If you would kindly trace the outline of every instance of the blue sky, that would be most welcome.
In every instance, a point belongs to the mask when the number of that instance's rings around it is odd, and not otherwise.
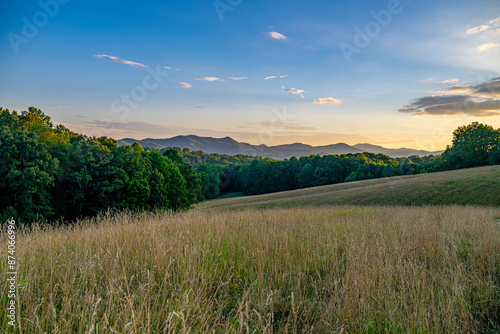
[[[7,109],[24,110],[33,105],[45,111],[54,121],[81,133],[119,138],[163,138],[181,134],[221,137],[230,136],[239,141],[271,145],[296,142],[319,145],[343,142],[350,144],[365,142],[391,147],[411,147],[430,150],[442,149],[451,142],[451,133],[457,126],[477,121],[500,128],[500,2],[494,1],[324,1],[197,0],[187,1],[111,1],[43,0],[39,2],[0,3],[0,74],[0,105]]]

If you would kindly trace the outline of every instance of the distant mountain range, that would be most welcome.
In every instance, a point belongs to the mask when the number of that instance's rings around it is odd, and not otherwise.
[[[149,139],[138,140],[130,138],[125,138],[118,141],[118,145],[130,145],[137,141],[144,147],[163,149],[161,148],[174,147],[187,148],[193,151],[201,150],[207,153],[215,153],[233,155],[241,154],[246,155],[267,157],[275,159],[280,159],[289,158],[293,156],[297,157],[308,156],[313,154],[326,155],[338,155],[350,153],[360,153],[364,152],[377,153],[381,153],[393,157],[408,157],[414,155],[424,156],[441,154],[444,151],[435,151],[433,152],[408,148],[391,149],[369,144],[359,144],[350,146],[344,143],[340,143],[323,146],[312,146],[300,143],[273,146],[261,145],[254,145],[237,141],[229,137],[221,138],[205,137],[201,137],[193,135],[188,135],[162,139]]]

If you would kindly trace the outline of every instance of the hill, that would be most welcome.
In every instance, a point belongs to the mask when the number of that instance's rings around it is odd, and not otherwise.
[[[262,195],[222,199],[205,202],[196,205],[197,208],[226,208],[230,209],[255,208],[296,207],[310,205],[314,206],[351,204],[356,205],[403,205],[407,206],[416,205],[463,205],[500,206],[500,166],[482,167],[416,175],[367,180],[309,188]]]
[[[392,157],[408,157],[414,155],[426,156],[429,155],[439,155],[443,151],[425,151],[408,148],[390,149],[379,146],[368,144],[359,144],[351,146],[344,143],[340,143],[322,146],[314,146],[298,143],[273,146],[261,145],[254,145],[237,141],[229,137],[221,138],[205,137],[201,137],[193,135],[188,135],[162,139],[154,139],[150,138],[141,140],[137,140],[132,138],[125,138],[118,141],[118,145],[130,145],[137,141],[144,147],[156,148],[160,149],[170,147],[174,147],[187,148],[191,150],[199,150],[209,153],[236,155],[240,154],[273,158],[274,159],[280,159],[289,158],[293,156],[297,157],[308,156],[315,154],[324,155],[338,155],[350,153],[360,153],[364,152],[377,153],[382,153]]]

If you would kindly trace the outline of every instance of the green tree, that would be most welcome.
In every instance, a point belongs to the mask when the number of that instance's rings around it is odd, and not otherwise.
[[[50,189],[54,183],[54,176],[58,166],[58,160],[51,155],[45,142],[34,133],[23,127],[19,117],[16,112],[11,113],[7,110],[0,108],[0,214],[5,215],[15,214],[17,219],[27,222],[34,219],[44,219],[50,217],[53,212],[51,204]]]
[[[453,137],[452,146],[447,148],[443,155],[447,168],[451,169],[460,168],[467,168],[488,165],[490,162],[490,153],[495,153],[500,144],[500,130],[496,130],[491,126],[475,122],[466,126],[462,126],[456,129],[453,133]]]

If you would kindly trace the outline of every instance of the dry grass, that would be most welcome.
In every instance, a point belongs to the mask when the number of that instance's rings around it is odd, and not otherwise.
[[[311,333],[408,333],[445,333],[498,332],[500,328],[500,227],[493,217],[500,217],[499,208],[449,207],[325,207],[317,208],[227,211],[192,211],[179,214],[119,214],[100,217],[97,224],[86,220],[75,226],[24,231],[18,238],[19,281],[27,282],[20,292],[22,333]],[[2,314],[0,328],[7,332],[6,318]],[[5,273],[6,254],[2,251],[1,268]],[[7,291],[7,281],[1,279],[0,290]],[[5,237],[0,248],[6,250]]]
[[[262,195],[220,199],[201,203],[195,206],[199,208],[219,208],[239,210],[245,208],[277,208],[302,206],[345,205],[406,205],[410,206],[421,205],[476,205],[500,207],[500,166],[482,167],[408,176],[403,176],[360,181],[295,190]]]

